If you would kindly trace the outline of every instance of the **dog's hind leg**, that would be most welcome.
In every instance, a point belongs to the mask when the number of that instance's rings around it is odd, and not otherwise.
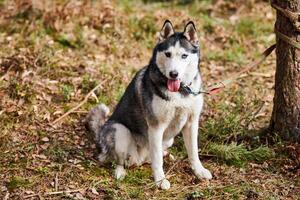
[[[117,123],[113,125],[116,131],[115,134],[115,154],[117,165],[114,174],[116,179],[122,179],[125,177],[126,173],[124,167],[128,160],[131,149],[134,148],[134,141],[132,137],[131,133],[124,125]]]

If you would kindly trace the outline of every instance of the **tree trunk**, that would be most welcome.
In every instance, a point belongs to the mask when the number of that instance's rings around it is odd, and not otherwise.
[[[275,91],[273,111],[270,126],[272,132],[277,133],[285,139],[300,142],[300,50],[283,41],[277,37],[276,60]],[[300,43],[300,33],[296,31],[289,19],[284,16],[281,12],[277,11],[277,18],[275,26],[277,30],[294,40]],[[275,3],[282,8],[286,8],[294,12],[300,12],[300,0],[276,0]]]

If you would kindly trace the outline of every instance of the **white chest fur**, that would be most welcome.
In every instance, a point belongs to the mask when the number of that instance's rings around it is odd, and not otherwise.
[[[175,118],[175,111],[180,109],[181,110],[188,113],[200,113],[202,109],[203,103],[203,96],[202,94],[195,96],[191,95],[188,97],[183,97],[178,93],[174,93],[172,94],[168,94],[169,100],[170,101],[167,101],[155,95],[154,96],[152,102],[152,109],[155,116],[159,121],[164,122],[170,121],[174,116]]]
[[[158,121],[158,122],[163,124],[166,128],[164,135],[164,140],[168,140],[174,138],[178,134],[189,119],[189,116],[194,115],[200,115],[203,105],[203,95],[184,97],[177,93],[172,93],[174,94],[169,95],[170,99],[169,101],[164,100],[158,96],[154,96],[152,103],[152,107],[154,114]]]

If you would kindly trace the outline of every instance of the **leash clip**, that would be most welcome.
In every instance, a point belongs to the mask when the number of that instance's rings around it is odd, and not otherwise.
[[[185,92],[189,94],[194,94],[192,95],[196,96],[202,93],[205,94],[210,94],[210,92],[205,91],[201,91],[201,90],[197,92],[193,91],[188,85],[181,85],[181,87]]]

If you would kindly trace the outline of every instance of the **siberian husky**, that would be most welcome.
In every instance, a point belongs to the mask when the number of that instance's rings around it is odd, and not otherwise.
[[[100,162],[104,162],[109,158],[115,160],[117,165],[114,174],[117,179],[125,178],[126,172],[124,167],[135,165],[140,165],[146,162],[151,163],[155,184],[162,189],[170,189],[170,183],[166,178],[163,169],[163,154],[173,143],[175,136],[182,132],[191,167],[197,177],[208,179],[212,178],[210,171],[203,167],[198,155],[198,128],[199,118],[203,104],[203,95],[200,91],[202,86],[202,82],[199,69],[200,55],[198,39],[195,27],[192,21],[186,24],[183,32],[175,32],[172,23],[168,20],[166,20],[161,30],[158,42],[153,51],[152,57],[148,65],[137,72],[112,114],[107,121],[103,121],[106,117],[109,111],[105,105],[101,104],[91,110],[86,119],[86,126],[94,139],[99,153],[98,158]]]

